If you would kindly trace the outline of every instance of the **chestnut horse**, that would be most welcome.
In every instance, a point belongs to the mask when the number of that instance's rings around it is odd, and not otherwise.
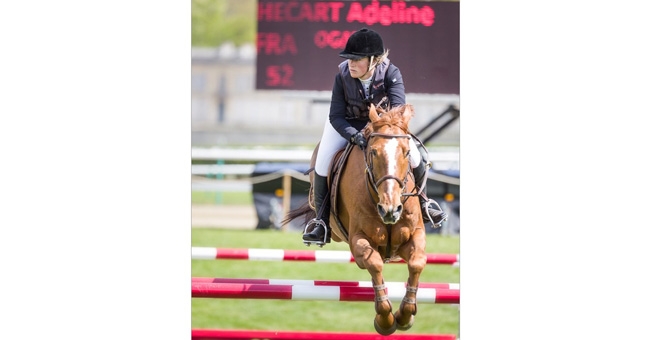
[[[407,126],[414,113],[412,105],[409,104],[387,111],[370,106],[369,122],[363,131],[368,142],[364,150],[353,148],[348,156],[336,190],[336,206],[332,210],[331,227],[333,240],[347,242],[358,267],[370,272],[375,296],[375,312],[374,327],[380,335],[389,335],[398,330],[407,330],[412,327],[417,310],[416,296],[421,274],[426,264],[427,258],[425,252],[425,229],[409,156],[411,135]],[[388,296],[382,272],[385,262],[405,260],[409,272],[406,293],[395,314]],[[312,206],[314,199],[289,213],[282,222],[286,223],[304,214],[307,221],[315,216]],[[311,163],[313,168],[316,155],[315,149]]]

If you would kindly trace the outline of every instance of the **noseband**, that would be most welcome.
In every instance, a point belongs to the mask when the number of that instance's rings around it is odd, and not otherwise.
[[[402,189],[405,189],[411,171],[409,154],[406,156],[408,164],[406,174],[403,180],[391,174],[387,174],[376,181],[373,174],[373,161],[372,154],[366,150],[365,150],[364,154],[366,167],[365,171],[367,176],[367,189],[369,189],[369,185],[378,194],[378,187],[383,181],[391,179],[395,180],[399,184]],[[373,137],[392,138],[402,138],[411,139],[411,136],[407,134],[386,134],[373,132],[368,136],[369,140]],[[406,196],[403,202],[408,198],[406,197],[413,195],[409,193],[403,193],[402,196]],[[371,195],[369,195],[375,205],[376,203]],[[368,152],[369,157],[366,156]]]

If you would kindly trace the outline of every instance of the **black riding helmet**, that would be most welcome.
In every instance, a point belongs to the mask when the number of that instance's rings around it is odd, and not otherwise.
[[[362,28],[351,35],[347,41],[345,49],[339,53],[340,57],[351,59],[358,59],[371,56],[378,56],[384,53],[383,41],[380,35],[376,32],[367,28]]]

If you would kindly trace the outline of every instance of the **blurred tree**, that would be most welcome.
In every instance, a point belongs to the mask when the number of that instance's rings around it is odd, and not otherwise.
[[[191,25],[192,39],[192,46],[209,47],[215,47],[226,42],[232,42],[236,45],[241,45],[247,43],[253,43],[256,41],[257,21],[257,0],[192,0],[192,5],[191,9],[192,15]]]

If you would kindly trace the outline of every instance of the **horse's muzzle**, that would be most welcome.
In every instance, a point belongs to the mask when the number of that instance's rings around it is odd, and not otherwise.
[[[399,204],[395,206],[390,205],[386,207],[382,204],[377,204],[378,212],[382,220],[386,224],[394,224],[400,219],[403,209],[403,205]]]

